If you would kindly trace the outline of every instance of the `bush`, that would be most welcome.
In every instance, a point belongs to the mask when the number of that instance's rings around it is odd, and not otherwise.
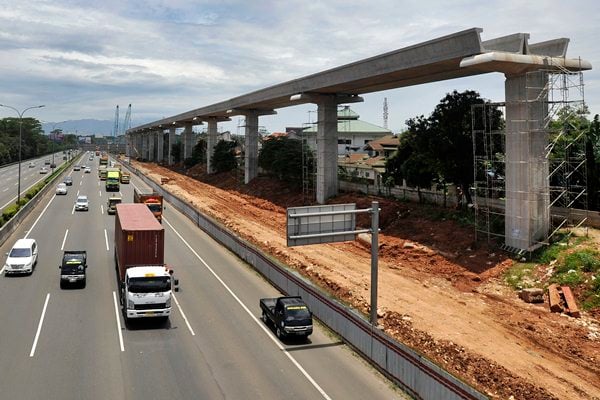
[[[16,204],[9,205],[11,206],[6,207],[2,213],[2,217],[6,222],[10,219],[16,214],[20,207]]]
[[[572,253],[566,256],[564,262],[565,267],[569,269],[581,269],[585,272],[597,272],[600,268],[600,261],[598,253],[595,251],[587,249],[588,250],[584,250]]]

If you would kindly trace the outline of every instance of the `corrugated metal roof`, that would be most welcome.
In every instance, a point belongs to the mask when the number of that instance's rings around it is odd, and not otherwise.
[[[125,204],[121,203],[116,206],[117,211],[117,215],[120,221],[122,229],[128,231],[153,230],[164,230],[161,224],[160,224],[149,209],[147,205],[139,203],[129,203]]]
[[[359,120],[338,120],[338,133],[367,133],[388,134],[392,132],[389,130],[367,122]],[[317,133],[317,126],[312,126],[304,130],[305,133]]]

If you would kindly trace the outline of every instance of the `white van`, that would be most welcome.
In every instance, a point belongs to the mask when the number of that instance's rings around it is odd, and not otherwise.
[[[7,259],[4,266],[5,275],[20,273],[26,273],[31,274],[37,262],[38,251],[38,247],[35,239],[19,239],[15,244],[7,255]]]

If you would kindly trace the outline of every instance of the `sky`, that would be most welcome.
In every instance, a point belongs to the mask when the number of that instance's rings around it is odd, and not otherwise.
[[[80,119],[114,120],[115,108],[119,104],[122,119],[128,104],[132,104],[132,126],[138,125],[192,110],[273,85],[474,27],[482,28],[482,41],[523,31],[530,34],[530,43],[565,37],[570,39],[567,56],[588,60],[595,69],[584,73],[585,100],[592,116],[600,113],[600,6],[597,0],[586,0],[569,2],[549,0],[457,1],[352,0],[218,1],[192,0],[97,1],[61,0],[42,1],[0,0],[0,103],[19,109],[44,104],[45,108],[29,110],[24,114],[47,123]],[[362,95],[365,102],[350,105],[364,120],[383,127],[383,101],[387,98],[389,112],[388,125],[394,132],[405,130],[405,120],[420,115],[428,116],[443,97],[454,90],[475,90],[485,99],[504,101],[504,75],[494,73]],[[283,131],[286,126],[299,126],[316,121],[315,104],[279,109],[277,115],[260,117],[258,125],[270,132]],[[242,133],[243,117],[234,117],[231,122],[219,123],[219,129]],[[0,118],[16,116],[14,111],[0,107]]]

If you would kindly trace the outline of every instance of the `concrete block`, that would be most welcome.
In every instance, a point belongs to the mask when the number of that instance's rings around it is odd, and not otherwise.
[[[548,299],[551,312],[562,312],[563,308],[561,304],[561,297],[556,284],[553,284],[548,287]]]
[[[573,317],[578,318],[580,317],[580,312],[577,305],[573,294],[569,286],[562,286],[561,289],[562,289],[562,293],[566,303],[568,310],[567,309],[567,314]]]
[[[524,289],[519,292],[519,297],[524,301],[528,303],[544,303],[543,289],[537,288],[526,288],[528,289]]]

